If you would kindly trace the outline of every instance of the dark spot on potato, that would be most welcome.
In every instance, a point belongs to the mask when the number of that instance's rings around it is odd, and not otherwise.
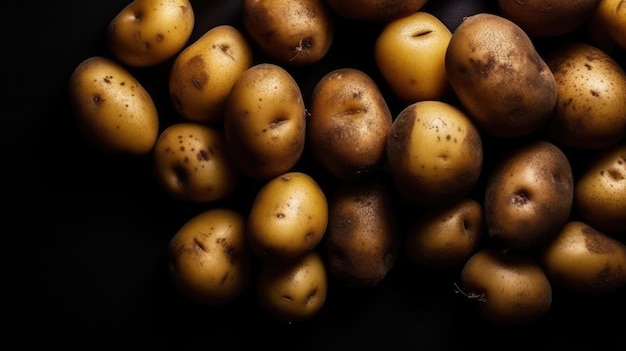
[[[200,150],[196,155],[196,156],[199,161],[207,161],[210,159],[209,152],[208,152],[205,150]]]
[[[433,31],[429,29],[425,29],[427,30],[422,30],[414,33],[413,35],[412,33],[412,37],[421,37],[426,36],[432,33]]]
[[[200,240],[196,237],[194,237],[193,240],[193,244],[197,247],[201,249],[201,250],[205,252],[209,252],[209,251],[205,244]]]
[[[203,89],[204,85],[208,82],[208,76],[205,69],[205,64],[203,59],[201,55],[196,55],[189,60],[186,64],[184,70],[189,73],[190,80],[192,85],[199,90]]]
[[[589,252],[600,254],[606,254],[614,251],[615,247],[611,243],[606,240],[603,240],[602,234],[595,229],[589,226],[585,226],[580,230],[584,237],[585,246]]]
[[[185,150],[185,147],[184,146],[180,146],[179,150],[182,152],[186,151]]]
[[[157,34],[155,40],[157,42],[162,42],[164,39],[164,35],[162,34]]]
[[[105,102],[105,98],[104,100],[101,95],[94,95],[92,99],[92,100],[94,103],[94,104],[99,106],[103,104]]]
[[[186,184],[189,177],[189,176],[186,168],[177,165],[173,167],[173,171],[175,174],[177,179],[180,184]]]
[[[624,279],[624,273],[620,266],[612,267],[607,264],[598,274],[594,283],[594,286],[600,287],[611,288],[617,286],[621,286]]]
[[[477,78],[485,79],[489,78],[494,72],[496,65],[496,60],[493,53],[486,53],[482,60],[478,60],[474,58],[469,58],[469,63],[472,68],[474,73],[479,77]]]
[[[275,217],[281,219],[286,217],[287,216],[283,213],[277,213],[276,212]]]
[[[517,190],[511,197],[511,202],[516,206],[521,207],[526,205],[529,201],[529,193],[523,190]]]
[[[599,97],[600,96],[600,92],[599,92],[595,90],[590,90],[590,94],[595,97]]]

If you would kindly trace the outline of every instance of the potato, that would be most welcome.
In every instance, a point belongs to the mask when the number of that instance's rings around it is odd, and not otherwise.
[[[241,296],[248,287],[251,280],[251,253],[245,235],[245,217],[240,213],[232,209],[216,207],[197,214],[190,218],[175,234],[170,240],[168,248],[169,274],[176,287],[182,295],[197,303],[215,305],[230,302]]]
[[[374,55],[377,67],[385,80],[398,98],[406,103],[428,100],[445,100],[450,90],[445,67],[445,57],[448,44],[452,35],[450,30],[435,16],[426,12],[416,12],[387,23],[375,41]]]
[[[579,0],[575,1],[567,0],[528,0],[524,1],[514,0],[497,0],[501,15],[516,23],[519,26],[531,37],[555,37],[571,33],[583,25],[601,1],[599,0]]]
[[[249,210],[247,228],[247,236],[255,255],[264,260],[275,260],[284,261],[296,259],[316,248],[324,236],[328,222],[328,203],[325,193],[315,179],[305,173],[293,171],[285,173],[270,180],[260,188]]]
[[[225,198],[233,193],[238,183],[239,174],[236,166],[230,157],[223,132],[219,127],[190,122],[179,122],[171,125],[161,132],[156,143],[153,154],[153,168],[156,180],[166,193],[179,200],[187,202],[216,202]]]
[[[328,226],[325,237],[326,258],[330,274],[344,285],[359,288],[371,288],[381,283],[395,265],[399,255],[398,215],[397,217],[394,199],[388,179],[377,175],[358,181],[342,181],[334,188],[329,205],[329,213]]]
[[[365,72],[351,68],[343,68],[331,71],[320,79],[312,92],[307,129],[308,144],[314,157],[331,175],[340,180],[353,180],[362,179],[383,166],[386,158],[386,141],[392,125],[392,115],[384,97],[376,82]]]
[[[626,140],[616,145],[598,152],[576,180],[574,192],[574,206],[582,219],[591,226],[608,234],[626,234]]]
[[[324,0],[244,0],[242,5],[241,16],[244,27],[255,44],[268,56],[279,64],[293,66],[310,66],[318,62],[325,57],[331,46],[334,36],[334,20]]]
[[[503,17],[489,13],[480,13],[465,18],[453,33],[446,52],[445,65],[449,81],[461,104],[482,131],[498,138],[514,138],[527,135],[537,130],[548,120],[557,100],[557,85],[551,70],[537,51],[533,43],[526,33],[513,22]]]
[[[492,247],[485,247],[473,254],[466,262],[462,269],[460,276],[460,292],[471,302],[475,303],[474,307],[479,315],[487,320],[496,324],[509,325],[518,325],[530,323],[546,315],[552,305],[552,285],[538,262],[529,255],[501,251]]]
[[[540,256],[541,262],[548,277],[553,283],[573,292],[585,294],[604,294],[612,292],[626,286],[626,246],[620,241],[580,221],[570,221],[562,229],[557,236],[550,241],[543,249]]]
[[[252,179],[267,180],[291,170],[299,161],[303,153],[306,140],[306,110],[299,85],[287,70],[275,64],[267,63],[259,63],[244,71],[233,85],[226,101],[224,117],[224,130],[226,139],[232,153],[231,157],[243,173]]]
[[[405,239],[404,252],[409,261],[421,266],[437,269],[446,269],[460,266],[477,250],[485,231],[485,224],[482,204],[468,196],[455,202],[438,207],[429,209],[412,220]]]
[[[520,144],[495,162],[486,180],[484,204],[485,217],[488,236],[503,248],[522,251],[533,250],[556,235],[569,218],[573,202],[574,184],[572,167],[567,157],[559,147],[545,140],[533,140]]]
[[[174,107],[181,116],[190,121],[215,124],[222,122],[226,99],[233,85],[243,72],[253,65],[253,53],[246,37],[235,27],[228,25],[218,25],[210,29],[184,49],[175,59],[171,67],[169,77],[169,93]]]
[[[355,20],[361,20],[379,22],[387,22],[410,14],[420,10],[427,0],[410,0],[406,1],[384,0],[327,0],[332,12],[344,18]]]
[[[77,65],[71,75],[68,82],[68,91],[71,107],[79,128],[89,143],[104,152],[112,154],[122,154],[136,156],[143,156],[151,152],[159,133],[159,115],[155,104],[150,94],[139,81],[125,68],[116,62],[105,57],[95,56],[86,59]]]
[[[571,148],[584,149],[600,149],[614,144],[626,136],[626,73],[616,61],[608,54],[596,47],[582,42],[572,42],[561,46],[552,51],[546,58],[547,63],[552,71],[557,82],[557,100],[555,108],[548,124],[548,136],[557,143]]]
[[[116,15],[109,24],[107,34],[108,46],[114,56],[126,65],[138,67],[145,67],[158,65],[175,56],[187,43],[192,33],[195,22],[195,15],[191,3],[187,0],[133,0]]]
[[[619,0],[600,0],[598,5],[594,10],[588,21],[591,28],[591,32],[601,36],[600,39],[596,36],[596,40],[602,40],[607,45],[601,48],[605,51],[613,51],[614,47],[626,49],[626,7],[623,1]]]
[[[454,105],[439,101],[421,101],[409,105],[400,112],[394,121],[387,142],[387,166],[393,178],[395,187],[403,200],[409,203],[426,206],[444,204],[457,200],[470,192],[478,182],[482,169],[483,155],[482,140],[478,130],[468,116]]]
[[[328,292],[328,279],[325,264],[318,251],[314,250],[293,261],[285,262],[262,262],[257,281],[257,288],[258,298],[262,307],[271,315],[281,320],[289,322],[299,322],[312,319],[325,305]]]

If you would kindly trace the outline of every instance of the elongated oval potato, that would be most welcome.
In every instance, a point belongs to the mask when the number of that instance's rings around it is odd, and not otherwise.
[[[228,25],[219,25],[212,28],[184,49],[175,59],[170,69],[169,82],[169,94],[174,107],[181,116],[189,121],[215,124],[223,121],[223,117],[225,102],[231,89],[235,82],[245,70],[251,67],[253,62],[253,56],[252,49],[243,34],[235,27]]]
[[[68,84],[69,99],[78,125],[87,140],[101,150],[108,153],[140,156],[150,153],[159,134],[159,115],[152,97],[139,81],[125,68],[113,60],[99,56],[95,56],[86,59],[78,65],[70,76]]]
[[[187,0],[133,0],[114,17],[109,25],[107,34],[108,46],[115,57],[129,66],[142,67],[154,66],[160,64],[173,57],[185,46],[191,36],[195,22],[195,15],[191,3]]]
[[[307,127],[308,144],[315,159],[333,176],[341,180],[351,180],[362,179],[372,172],[381,168],[386,158],[386,141],[392,125],[392,116],[384,97],[375,81],[365,72],[350,68],[343,68],[329,72],[319,80],[312,94]]]

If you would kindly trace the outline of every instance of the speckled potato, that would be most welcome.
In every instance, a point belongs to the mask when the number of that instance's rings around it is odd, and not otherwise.
[[[154,148],[153,157],[153,166],[155,177],[158,183],[166,193],[179,200],[189,202],[214,202],[224,199],[234,191],[238,183],[238,170],[230,157],[225,139],[222,130],[218,127],[190,122],[180,122],[171,125],[161,132]]]
[[[348,19],[361,20],[379,22],[384,22],[396,19],[408,15],[421,9],[428,0],[410,0],[406,1],[384,0],[327,0],[328,3],[335,14]]]
[[[548,277],[551,281],[568,290],[579,293],[588,294],[604,294],[612,292],[626,286],[626,245],[615,238],[597,230],[584,222],[578,221],[571,221],[566,224],[555,238],[547,244],[540,254],[541,262]]]
[[[152,97],[140,82],[125,68],[118,63],[110,59],[98,56],[94,56],[86,59],[77,65],[70,77],[68,83],[68,93],[71,106],[76,122],[87,141],[102,151],[113,154],[121,154],[137,156],[143,156],[151,152],[159,133],[159,115]]]
[[[599,40],[606,43],[606,47],[601,47],[607,51],[611,51],[617,47],[622,49],[626,49],[626,3],[621,0],[600,0],[598,5],[593,12],[588,22],[592,33],[596,31],[597,35],[601,36]]]
[[[328,222],[328,203],[325,193],[315,179],[305,173],[299,172],[288,172],[270,180],[261,187],[252,203],[248,217],[247,236],[255,255],[264,260],[275,260],[284,261],[296,259],[316,248],[324,236]]]
[[[447,205],[430,209],[418,216],[411,225],[405,237],[404,253],[410,262],[426,267],[438,269],[445,269],[462,265],[475,251],[484,236],[485,224],[482,204],[471,198],[467,197]]]
[[[626,233],[626,142],[622,142],[612,147],[599,151],[576,181],[574,192],[574,205],[580,215],[586,223],[608,234]]]
[[[108,46],[114,56],[122,62],[130,66],[145,67],[158,65],[175,56],[187,43],[192,33],[195,22],[195,15],[191,3],[187,0],[134,0],[121,10],[112,20],[109,25],[107,34]]]
[[[329,215],[328,228],[325,235],[326,261],[331,275],[346,286],[360,288],[371,288],[382,282],[394,266],[398,258],[400,249],[398,229],[398,218],[396,214],[395,198],[386,177],[373,176],[360,181],[341,181],[333,191],[329,206]]]
[[[291,66],[310,66],[318,62],[325,57],[331,46],[334,35],[334,20],[328,8],[325,0],[244,0],[242,5],[241,16],[244,27],[257,46],[268,56],[279,64]]]
[[[465,18],[454,32],[448,46],[445,60],[448,79],[462,106],[483,131],[498,138],[514,138],[527,135],[539,129],[548,120],[557,100],[557,85],[551,70],[535,48],[534,44],[525,32],[513,22],[503,17],[489,13],[479,13]]]
[[[561,46],[553,51],[545,58],[556,79],[558,95],[554,112],[548,124],[549,128],[548,132],[551,139],[558,143],[572,148],[583,149],[600,149],[614,144],[626,136],[626,73],[623,69],[609,54],[594,46],[581,42],[575,42]]]
[[[299,161],[304,150],[306,135],[306,110],[299,85],[287,70],[275,64],[267,63],[259,63],[244,71],[234,84],[227,98],[224,117],[224,128],[226,139],[232,153],[232,158],[244,174],[253,179],[267,180],[291,170]]]
[[[332,70],[319,80],[312,94],[307,125],[308,144],[314,157],[331,175],[340,180],[353,180],[362,179],[382,167],[386,158],[386,141],[392,125],[392,115],[384,97],[377,84],[369,75],[362,71],[350,68]]]
[[[257,280],[257,288],[258,296],[261,306],[271,315],[281,320],[289,322],[299,322],[312,319],[325,305],[328,292],[328,279],[325,265],[319,253],[314,250],[293,261],[287,262],[262,262]]]
[[[573,202],[574,186],[573,172],[569,160],[562,150],[552,143],[542,140],[531,140],[518,146],[500,159],[496,160],[486,181],[485,189],[484,208],[488,236],[501,247],[513,250],[526,251],[534,249],[556,235],[569,218]]]
[[[251,253],[245,235],[245,218],[242,214],[231,209],[217,207],[197,214],[186,221],[170,240],[168,248],[169,274],[176,287],[182,295],[197,303],[214,305],[227,303],[234,300],[243,294],[250,284],[251,278]]]
[[[175,59],[170,69],[169,82],[169,93],[174,107],[181,116],[190,121],[216,124],[223,121],[225,103],[231,88],[243,72],[253,65],[253,54],[252,49],[244,35],[235,27],[228,25],[219,25],[210,29],[199,38],[186,47]]]
[[[445,67],[445,55],[452,34],[445,24],[432,14],[419,11],[390,22],[386,25],[376,39],[374,53],[377,66],[383,77],[392,89],[395,95],[406,103],[411,103],[426,100],[445,100],[450,89]]]
[[[526,324],[539,319],[548,313],[552,305],[553,290],[552,285],[539,263],[529,255],[501,251],[491,247],[486,247],[473,254],[466,262],[462,269],[460,276],[460,287],[463,294],[474,306],[479,315],[489,321],[501,325],[517,325]]]
[[[466,114],[451,104],[439,101],[421,101],[408,106],[395,118],[387,143],[387,164],[397,191],[405,201],[414,204],[430,206],[452,202],[464,196],[474,188],[482,172],[483,154],[482,140],[478,130]]]

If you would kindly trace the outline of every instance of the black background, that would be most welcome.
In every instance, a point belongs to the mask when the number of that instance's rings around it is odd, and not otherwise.
[[[67,79],[77,64],[93,55],[109,56],[104,39],[107,24],[129,2],[125,0],[12,2],[4,6],[2,79],[3,83],[2,144],[2,224],[1,287],[3,328],[1,334],[23,346],[39,344],[61,349],[179,349],[227,347],[232,349],[262,347],[315,350],[322,349],[394,349],[451,350],[478,347],[494,347],[510,349],[584,347],[625,347],[623,318],[625,314],[624,289],[607,296],[578,296],[555,289],[552,308],[541,321],[513,328],[488,324],[473,314],[468,303],[455,290],[456,271],[435,272],[414,268],[401,260],[381,286],[368,290],[348,290],[331,283],[326,305],[310,322],[290,324],[271,319],[259,306],[252,291],[231,304],[220,306],[201,306],[185,300],[174,290],[167,275],[166,245],[171,237],[188,218],[211,206],[176,202],[159,191],[150,173],[149,160],[106,155],[92,148],[76,129],[66,95]],[[301,84],[305,98],[320,75],[335,67],[348,66],[362,69],[380,79],[373,68],[372,43],[381,26],[339,20],[334,44],[327,58],[319,66],[291,71]],[[192,40],[213,26],[225,23],[239,25],[240,1],[192,1],[196,15],[196,26]],[[153,95],[165,126],[178,118],[169,105],[166,80],[168,63],[153,68],[132,70]],[[454,26],[464,14],[490,8],[482,1],[431,1],[430,8],[441,13],[447,24]],[[226,204],[245,207],[250,195],[242,194]],[[388,96],[391,109],[396,114],[402,106]],[[441,3],[464,4],[454,7],[439,7]],[[301,167],[310,161],[304,156]],[[258,53],[257,62],[266,59]]]

